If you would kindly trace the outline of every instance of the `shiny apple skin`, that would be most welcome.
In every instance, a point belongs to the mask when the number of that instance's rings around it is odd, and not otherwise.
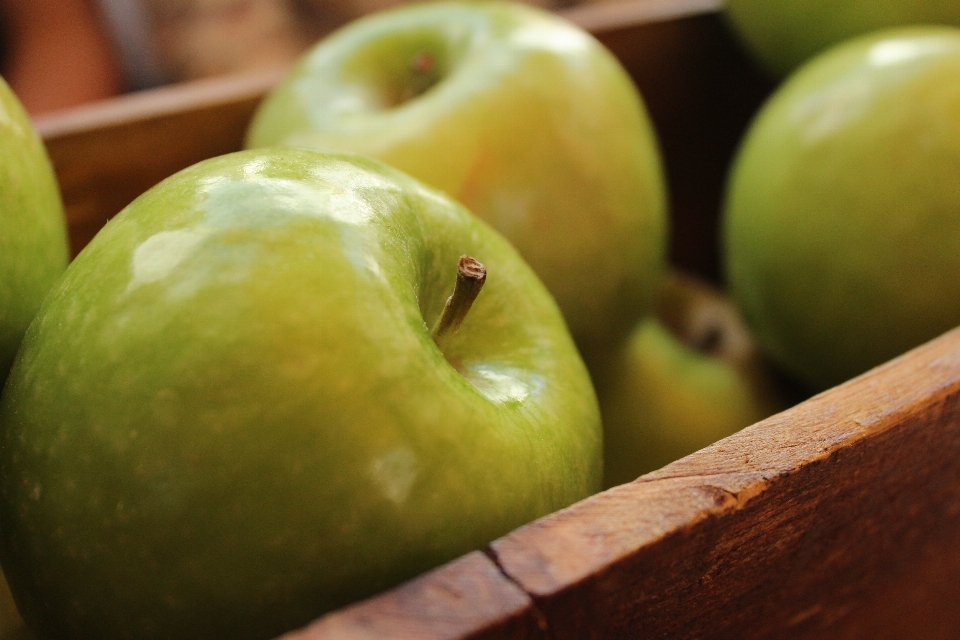
[[[269,638],[305,623],[327,610],[387,588],[599,489],[602,439],[592,384],[554,302],[531,270],[502,237],[448,198],[373,160],[284,149],[238,153],[203,162],[160,183],[115,217],[76,258],[28,331],[0,405],[0,556],[22,614],[42,639]],[[458,258],[469,253],[488,267],[487,284],[443,355],[428,332],[453,287]]]
[[[731,26],[757,60],[776,77],[786,76],[804,62],[830,47],[848,39],[881,29],[922,25],[941,25],[960,26],[960,4],[955,0],[728,0],[724,6],[724,14]]]
[[[64,270],[68,259],[66,225],[58,186],[49,158],[25,110],[4,81],[0,77],[0,389],[3,384],[23,335],[47,293]]]
[[[667,230],[665,189],[656,137],[637,89],[616,59],[588,33],[553,15],[518,3],[448,3],[406,7],[361,19],[322,41],[262,103],[248,131],[247,144],[252,147],[286,144],[355,152],[382,160],[449,194],[500,231],[532,266],[555,297],[585,358],[620,342],[650,305],[664,264]],[[425,92],[410,99],[403,92],[413,84],[411,66],[425,51],[432,56],[433,70]]]
[[[770,99],[751,126],[731,172],[723,224],[726,272],[731,292],[766,353],[811,390],[820,390],[848,379],[960,324],[960,30],[933,27],[887,32],[862,38],[829,51],[807,64]]]

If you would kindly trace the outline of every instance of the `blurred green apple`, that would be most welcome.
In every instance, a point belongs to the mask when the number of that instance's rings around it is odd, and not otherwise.
[[[747,134],[731,172],[723,224],[726,278],[748,326],[769,356],[813,391],[844,381],[960,324],[960,29],[930,27],[885,32],[858,39],[824,53],[792,76],[761,110]]]
[[[556,305],[540,281],[505,240],[460,205],[380,162],[305,150],[279,149],[233,154],[196,164],[148,191],[111,221],[71,265],[30,326],[0,402],[0,558],[25,621],[44,639],[270,639],[333,608],[377,592],[594,492],[601,481],[601,436],[597,404],[591,382]],[[437,322],[453,289],[463,253],[483,262],[490,274],[463,323]]]
[[[727,0],[724,6],[724,15],[747,47],[766,68],[777,76],[785,76],[802,63],[828,48],[850,38],[880,29],[905,26],[938,25],[960,26],[960,3],[956,0]]]
[[[640,321],[620,355],[596,383],[604,429],[604,487],[626,483],[702,448],[787,407],[786,400],[733,306],[723,294],[695,277],[674,271],[666,277],[658,299],[656,315]]]
[[[1,389],[23,335],[46,294],[65,268],[68,258],[66,227],[58,186],[47,154],[26,113],[5,82],[0,77],[0,385]]]
[[[619,342],[651,304],[665,256],[666,196],[656,139],[640,96],[618,61],[588,33],[552,14],[525,5],[496,2],[458,3],[441,2],[400,8],[361,19],[321,42],[264,101],[249,127],[248,147],[286,144],[355,152],[382,160],[449,194],[501,232],[531,265],[555,297],[584,356]]]

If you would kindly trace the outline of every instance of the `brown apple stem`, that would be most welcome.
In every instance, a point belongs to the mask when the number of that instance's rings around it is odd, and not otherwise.
[[[411,65],[415,74],[425,75],[430,73],[434,70],[435,62],[435,57],[430,53],[425,51],[419,53],[412,58]]]
[[[435,84],[437,80],[436,73],[436,60],[433,54],[427,51],[423,51],[415,55],[410,62],[411,76],[409,85],[406,87],[402,101],[410,100],[423,94]]]
[[[445,350],[449,340],[457,331],[476,299],[486,280],[486,270],[485,266],[470,256],[463,255],[459,260],[457,277],[453,293],[447,300],[440,316],[431,331],[431,336],[441,351]]]

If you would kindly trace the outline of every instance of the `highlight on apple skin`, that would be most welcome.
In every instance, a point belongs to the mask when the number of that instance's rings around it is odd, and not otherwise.
[[[240,152],[202,162],[163,181],[116,216],[74,260],[31,324],[0,404],[0,559],[24,619],[44,638],[102,639],[261,639],[298,627],[328,610],[383,590],[597,491],[602,473],[599,413],[591,381],[552,297],[507,241],[457,203],[390,167],[369,159],[297,149]],[[486,281],[465,317],[456,318],[440,349],[431,331],[449,298],[464,254],[485,265]]]
[[[616,58],[587,32],[549,12],[513,2],[446,2],[403,7],[360,19],[321,41],[261,104],[248,130],[247,146],[286,145],[348,151],[376,157],[449,194],[503,234],[536,271],[555,298],[588,364],[622,340],[650,306],[665,260],[667,219],[664,180],[655,132],[633,82]]]

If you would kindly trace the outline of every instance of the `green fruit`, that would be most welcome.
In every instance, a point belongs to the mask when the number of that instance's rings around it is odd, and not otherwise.
[[[626,483],[711,444],[786,407],[786,403],[730,300],[694,277],[674,272],[664,281],[655,315],[640,322],[617,358],[597,384],[604,429],[604,487]]]
[[[5,82],[0,77],[0,389],[9,370],[23,335],[46,294],[66,267],[68,254],[65,220],[56,179],[42,143],[33,128],[28,116]]]
[[[955,0],[727,0],[724,11],[726,18],[747,47],[768,70],[778,76],[785,76],[802,63],[828,48],[852,37],[885,28],[922,25],[945,25],[960,26],[960,3]]]
[[[30,327],[0,406],[0,557],[24,617],[43,639],[270,638],[341,605],[388,587],[598,490],[601,472],[599,415],[591,382],[553,300],[510,244],[458,204],[373,160],[287,149],[233,154],[198,164],[162,182],[114,218],[75,260]],[[463,253],[485,262],[489,279],[462,325],[439,349],[429,333],[453,287]]]
[[[791,374],[815,391],[837,384],[960,324],[960,30],[933,27],[887,32],[859,39],[829,51],[805,66],[770,99],[752,124],[731,171],[723,225],[727,281],[743,315],[766,352]]]
[[[451,195],[502,233],[536,271],[556,299],[577,342],[586,356],[620,342],[650,305],[664,263],[666,226],[665,190],[655,135],[633,82],[612,55],[586,32],[547,12],[519,4],[481,3],[435,3],[397,9],[361,19],[321,42],[264,101],[250,126],[247,143],[253,147],[281,144],[348,151],[376,157]]]

